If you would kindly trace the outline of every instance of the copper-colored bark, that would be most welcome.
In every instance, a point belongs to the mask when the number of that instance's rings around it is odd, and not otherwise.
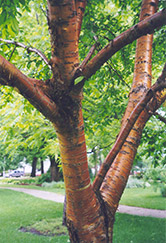
[[[142,132],[147,120],[149,119],[150,115],[145,109],[140,115],[137,120],[134,126],[128,136],[123,146],[113,163],[107,174],[101,187],[101,193],[104,200],[110,209],[113,215],[115,213],[118,206],[119,201],[125,187],[133,162],[140,140]],[[151,85],[151,67],[152,45],[152,35],[148,35],[137,40],[137,44],[135,64],[133,84],[131,90],[130,94],[129,101],[122,123],[121,132],[125,126],[126,122],[134,108],[144,94]],[[146,0],[144,0],[142,4],[140,18],[143,19],[152,14],[156,11],[158,1],[153,1],[156,4],[151,4],[152,1]]]
[[[104,222],[104,217],[101,208],[100,204],[92,188],[90,180],[88,167],[86,147],[85,141],[83,119],[82,112],[80,108],[78,120],[73,124],[67,124],[67,126],[71,128],[66,132],[59,130],[57,131],[60,147],[64,179],[65,183],[67,204],[66,215],[67,213],[67,224],[70,230],[70,238],[71,242],[88,242],[90,238],[94,242],[106,242],[106,230]],[[73,125],[76,126],[72,129]],[[61,129],[60,127],[55,129]]]
[[[84,0],[79,1],[81,0],[76,0],[76,4],[77,20],[77,36],[79,40],[79,37],[81,29],[82,22],[85,9],[86,3],[88,1]]]
[[[0,84],[10,86],[16,88],[19,92],[21,94],[27,99],[28,99],[31,104],[35,107],[46,117],[52,121],[56,119],[58,115],[57,111],[57,107],[55,103],[51,101],[44,89],[43,82],[35,79],[29,78],[26,76],[20,71],[12,64],[5,59],[5,58],[0,55]]]
[[[51,61],[53,73],[54,81],[52,82],[54,86],[61,85],[65,89],[69,87],[72,78],[77,66],[79,65],[78,54],[78,41],[77,24],[76,5],[74,0],[63,0],[65,1],[48,0],[49,20],[49,27],[51,35],[52,57]]]
[[[77,89],[73,85],[74,80],[79,74],[88,78],[94,73],[116,52],[139,37],[152,32],[157,28],[166,23],[166,9],[152,16],[147,17],[155,12],[158,0],[144,0],[142,6],[142,10],[140,18],[145,19],[116,38],[104,48],[90,61],[91,51],[79,67],[78,42],[86,1],[84,0],[48,0],[49,18],[49,27],[51,36],[52,56],[50,63],[53,75],[52,79],[45,82],[39,80],[31,79],[22,74],[19,70],[0,56],[0,84],[7,85],[17,88],[22,95],[26,98],[46,117],[51,120],[56,130],[59,141],[62,160],[62,164],[66,190],[67,206],[67,223],[71,242],[112,242],[112,229],[114,221],[114,215],[121,195],[125,186],[139,142],[144,125],[151,115],[151,114],[166,98],[161,92],[165,86],[165,68],[157,83],[151,89],[157,93],[157,99],[152,99],[148,104],[148,110],[142,110],[146,104],[153,95],[150,90],[148,93],[146,89],[151,88],[151,56],[152,36],[148,35],[140,39],[137,44],[137,52],[133,83],[128,106],[122,122],[122,126],[117,143],[115,144],[113,152],[110,153],[106,159],[106,165],[108,165],[108,160],[116,156],[111,167],[108,171],[103,183],[104,173],[102,179],[94,191],[91,185],[88,168],[86,146],[85,141],[81,102],[82,96],[81,86]],[[123,146],[118,154],[118,152],[122,144]]]
[[[119,50],[125,46],[131,43],[138,38],[143,35],[154,32],[155,28],[160,28],[161,25],[166,24],[166,11],[165,9],[143,20],[134,26],[124,32],[114,39],[97,54],[85,67],[82,72],[82,75],[86,77],[87,78],[91,77],[101,66]]]

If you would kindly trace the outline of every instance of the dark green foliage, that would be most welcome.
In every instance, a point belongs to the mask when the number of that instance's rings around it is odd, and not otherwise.
[[[144,175],[145,182],[146,181],[147,181],[153,186],[155,190],[159,189],[161,193],[162,196],[165,197],[166,197],[166,165],[164,166],[161,165],[156,168],[153,165],[152,167],[147,169]]]
[[[39,177],[37,179],[37,183],[40,184],[44,183],[45,182],[51,182],[51,178],[50,169],[46,172],[48,173],[43,174]]]
[[[166,136],[165,138],[166,125],[165,123],[160,121],[157,117],[152,117],[148,122],[143,132],[141,143],[139,148],[139,152],[136,157],[135,160],[135,164],[137,164],[141,167],[156,167],[160,165],[162,166],[166,164]],[[165,117],[166,111],[165,112],[165,107],[162,107],[159,112],[161,114]]]

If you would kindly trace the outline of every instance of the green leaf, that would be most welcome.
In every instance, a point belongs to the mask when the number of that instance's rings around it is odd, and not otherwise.
[[[84,76],[79,76],[81,77],[76,78],[74,82],[75,85],[81,82],[84,78]]]

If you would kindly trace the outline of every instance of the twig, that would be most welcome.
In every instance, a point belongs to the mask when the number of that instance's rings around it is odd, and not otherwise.
[[[12,57],[15,50],[16,50],[16,46],[15,46],[11,54],[10,55],[9,59],[7,60],[10,61]]]
[[[154,113],[154,114],[158,119],[166,124],[166,118],[165,118],[162,116],[157,112]]]
[[[0,41],[1,41],[7,44],[12,44],[16,46],[17,47],[21,47],[25,49],[25,51],[26,49],[28,53],[33,52],[40,56],[42,59],[49,67],[51,70],[51,67],[49,63],[49,61],[45,55],[39,50],[35,48],[26,46],[25,44],[18,42],[9,40],[5,40],[1,38],[0,37]]]
[[[111,146],[113,144],[111,143],[103,147],[98,147],[98,149],[101,150],[102,150]],[[93,147],[91,151],[87,152],[87,154],[90,154],[94,152],[95,151],[97,151],[96,147],[97,147],[98,146]]]
[[[93,45],[92,46],[89,51],[87,55],[80,65],[78,69],[81,71],[82,71],[82,70],[86,64],[87,64],[94,52],[96,48],[96,43]]]
[[[108,67],[112,69],[118,76],[125,85],[129,88],[131,88],[125,81],[121,75],[119,74],[112,61],[110,59],[111,63],[111,65],[107,60]]]
[[[74,83],[74,80],[77,78],[82,75],[82,71],[83,69],[90,59],[94,52],[97,47],[98,45],[99,47],[99,43],[97,41],[98,39],[95,35],[94,38],[96,42],[97,43],[93,44],[84,60],[82,62],[77,69],[75,73],[73,78],[73,82],[71,83]],[[86,79],[84,77],[84,81],[83,79],[81,83],[81,89],[83,84],[84,85]]]

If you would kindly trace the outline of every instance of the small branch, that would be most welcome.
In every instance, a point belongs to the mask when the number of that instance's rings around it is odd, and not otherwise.
[[[125,81],[122,76],[118,73],[118,71],[112,62],[112,60],[110,65],[108,61],[107,60],[108,68],[113,70],[121,80],[128,88],[131,88]]]
[[[154,113],[154,114],[158,119],[166,124],[166,118],[165,118],[162,116],[157,112]]]
[[[51,67],[49,63],[49,61],[45,55],[39,50],[35,48],[26,46],[25,44],[19,42],[8,40],[3,40],[1,37],[0,40],[1,41],[7,44],[12,44],[16,46],[17,47],[21,47],[25,49],[25,51],[26,49],[28,53],[33,52],[40,56],[45,63],[49,66],[50,69]]]
[[[163,10],[143,20],[134,26],[124,32],[117,37],[115,38],[107,45],[101,50],[98,53],[95,57],[91,59],[91,60],[84,68],[82,72],[82,75],[88,79],[89,78],[109,59],[118,51],[124,47],[125,46],[131,43],[135,40],[144,35],[153,33],[155,29],[157,29],[166,24],[166,9]]]
[[[90,49],[90,50],[85,58],[80,65],[78,69],[81,71],[82,71],[82,70],[86,64],[87,64],[94,52],[96,48],[96,42]]]
[[[10,56],[8,60],[10,61],[12,57],[15,50],[16,50],[16,46],[14,46],[12,53],[11,52]]]
[[[95,43],[94,46],[93,44],[89,51],[87,55],[78,68],[76,72],[76,73],[79,72],[79,73],[83,71],[82,70],[88,62],[93,54],[98,44],[99,43]]]
[[[94,148],[93,147],[91,151],[87,152],[87,154],[89,154],[93,153],[93,152],[98,150],[99,149],[100,150],[106,149],[107,148],[111,146],[113,144],[111,143],[103,147],[98,147],[96,145]],[[97,150],[96,147],[98,148]]]

